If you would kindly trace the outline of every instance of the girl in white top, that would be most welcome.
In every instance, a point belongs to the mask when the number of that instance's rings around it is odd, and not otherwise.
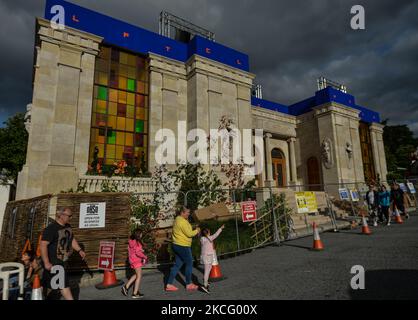
[[[211,235],[210,230],[207,228],[202,229],[200,241],[201,245],[201,255],[200,259],[202,264],[204,264],[204,287],[201,288],[209,294],[208,281],[213,262],[214,261],[215,253],[213,242],[220,234],[226,225],[222,225],[215,234]]]

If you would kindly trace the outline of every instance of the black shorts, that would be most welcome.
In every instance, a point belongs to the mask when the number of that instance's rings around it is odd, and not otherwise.
[[[59,282],[58,277],[58,273],[57,271],[54,275],[49,271],[45,269],[44,268],[42,283],[44,288],[50,289],[54,289],[52,287],[52,283],[57,284],[57,286]],[[63,280],[64,288],[68,288],[70,287],[69,278],[69,273],[68,275],[67,269],[65,265],[60,265],[62,266],[64,270],[63,275],[64,279]]]

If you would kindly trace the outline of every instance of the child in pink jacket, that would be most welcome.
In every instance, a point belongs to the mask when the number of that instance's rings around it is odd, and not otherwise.
[[[129,256],[129,260],[131,268],[135,270],[135,273],[129,280],[121,289],[123,295],[128,296],[129,289],[131,285],[135,282],[132,298],[137,299],[142,298],[144,295],[139,292],[139,290],[142,274],[142,267],[146,264],[148,259],[144,252],[143,247],[141,243],[141,231],[138,229],[133,232],[133,233],[129,241],[128,250]]]
[[[210,293],[209,288],[208,282],[211,269],[212,269],[212,265],[215,258],[215,252],[213,242],[220,234],[225,227],[225,225],[222,225],[215,234],[211,235],[210,230],[207,228],[202,229],[200,241],[201,245],[201,255],[200,260],[204,267],[204,285],[201,289],[207,293]]]

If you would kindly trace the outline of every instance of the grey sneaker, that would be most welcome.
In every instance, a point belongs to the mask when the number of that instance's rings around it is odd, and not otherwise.
[[[121,289],[121,293],[125,296],[129,296],[128,295],[129,290],[127,289],[125,285],[123,285]]]
[[[207,292],[205,293],[210,294],[209,286],[201,286],[202,291]]]
[[[140,293],[136,293],[138,294],[134,294],[132,295],[132,299],[140,299],[144,297],[144,295]]]

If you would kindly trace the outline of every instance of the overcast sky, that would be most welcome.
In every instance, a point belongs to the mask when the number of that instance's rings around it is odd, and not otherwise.
[[[251,72],[257,75],[256,82],[263,86],[263,98],[285,104],[291,104],[313,95],[316,90],[316,79],[321,75],[346,85],[358,104],[379,111],[382,119],[389,118],[391,124],[408,124],[418,137],[418,1],[380,0],[366,1],[334,0],[133,0],[72,0],[71,2],[157,32],[159,11],[165,10],[215,32],[217,41],[249,55]],[[0,80],[0,123],[18,111],[25,111],[32,98],[32,75],[35,17],[43,17],[45,0],[0,0],[0,20],[3,24],[0,30],[1,56]],[[350,8],[357,3],[363,5],[366,12],[366,30],[355,31],[350,28]]]

